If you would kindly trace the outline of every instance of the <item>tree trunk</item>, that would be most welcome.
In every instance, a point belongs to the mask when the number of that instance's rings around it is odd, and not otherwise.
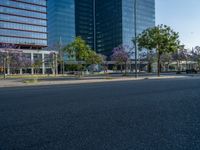
[[[92,74],[94,74],[95,68],[95,64],[92,64]]]
[[[151,73],[152,71],[151,65],[152,65],[149,61],[148,66],[148,73]]]
[[[125,75],[127,75],[127,62],[125,62]]]
[[[83,66],[81,61],[78,61],[78,71],[79,69],[78,74],[79,79],[82,75],[83,77]]]
[[[188,62],[186,59],[186,69],[187,71],[187,66]]]
[[[177,64],[177,70],[179,73],[180,69],[180,63],[178,59]]]
[[[62,64],[62,73],[64,76],[65,69],[65,65],[63,64],[65,64],[63,59]]]
[[[106,67],[104,63],[103,65],[104,75],[106,72]]]

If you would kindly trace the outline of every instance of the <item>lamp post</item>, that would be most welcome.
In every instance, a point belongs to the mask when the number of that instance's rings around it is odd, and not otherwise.
[[[135,38],[134,42],[135,52],[135,78],[139,77],[138,76],[138,74],[137,69],[138,71],[137,62],[137,0],[134,0],[134,26]]]
[[[62,75],[64,75],[64,65],[65,67],[64,62],[64,54],[62,50],[62,40],[60,36],[58,47],[59,45],[59,54],[61,59],[61,63],[60,66]]]
[[[6,58],[4,56],[3,61],[3,67],[4,75],[4,79],[6,79]]]

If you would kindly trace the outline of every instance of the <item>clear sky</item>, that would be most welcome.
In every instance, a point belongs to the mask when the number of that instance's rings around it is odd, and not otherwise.
[[[191,48],[196,46],[199,45],[200,47],[200,0],[156,0],[156,24],[165,24],[170,26],[177,32],[179,32],[181,41],[187,48]]]

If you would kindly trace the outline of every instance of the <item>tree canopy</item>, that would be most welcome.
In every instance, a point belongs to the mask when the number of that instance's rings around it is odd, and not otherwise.
[[[177,51],[180,45],[179,36],[179,34],[171,29],[169,26],[163,25],[159,25],[145,30],[140,34],[138,35],[137,40],[138,46],[140,49],[144,48],[148,50],[156,50],[157,55],[158,71],[158,76],[160,76],[160,58],[163,53],[169,53]]]
[[[89,54],[91,50],[91,49],[81,37],[76,37],[74,41],[70,43],[66,46],[63,49],[65,53],[66,51],[68,55],[72,57],[75,56],[76,60],[79,61],[86,61],[89,56]]]
[[[116,46],[113,50],[113,53],[111,57],[112,60],[117,62],[118,64],[122,64],[127,62],[129,58],[129,54],[126,50],[126,46],[121,45],[117,47]]]
[[[103,56],[100,54],[98,54],[94,51],[89,51],[89,54],[87,59],[86,62],[90,64],[101,64],[104,60],[103,61]]]

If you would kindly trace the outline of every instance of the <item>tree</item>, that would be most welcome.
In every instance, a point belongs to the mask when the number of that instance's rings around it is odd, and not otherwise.
[[[54,44],[53,45],[49,50],[51,51],[52,49],[58,52],[56,55],[57,56],[57,60],[58,66],[57,67],[59,68],[57,68],[59,71],[59,73],[64,74],[65,67],[65,63],[64,58],[66,52],[63,51],[63,46],[61,36],[59,40],[59,41]],[[57,72],[55,70],[55,65],[54,67],[54,70],[51,72],[55,72],[53,71]],[[51,56],[53,54],[50,54],[50,58]]]
[[[89,64],[98,64],[102,63],[103,59],[101,55],[96,53],[95,51],[89,51],[87,60],[85,61]]]
[[[100,54],[99,55],[101,56],[102,60],[102,64],[101,64],[103,68],[104,74],[106,73],[108,69],[107,56]]]
[[[196,46],[192,51],[191,54],[192,60],[197,62],[199,71],[200,69],[200,46]]]
[[[163,53],[161,56],[161,61],[162,67],[163,65],[166,69],[166,71],[169,71],[169,66],[172,60],[172,53]]]
[[[102,55],[98,54],[94,51],[89,51],[89,53],[88,57],[86,61],[87,63],[92,65],[92,71],[94,71],[94,69],[95,65],[100,64],[103,62],[103,58]]]
[[[117,47],[116,46],[113,50],[113,53],[111,57],[111,59],[121,66],[121,73],[123,69],[123,64],[125,64],[125,69],[126,67],[127,62],[129,59],[129,54],[126,50],[126,46],[121,45]],[[126,72],[126,69],[125,70]]]
[[[41,60],[35,60],[33,64],[32,65],[33,69],[34,67],[35,73],[35,74],[39,73],[40,68],[42,67],[43,61]]]
[[[58,61],[57,57],[58,57],[57,53],[56,53],[52,51],[53,52],[49,53],[48,59],[44,61],[48,62],[51,68],[53,74],[56,76],[58,72],[58,67],[57,63]]]
[[[156,60],[156,54],[153,50],[149,50],[148,52],[147,50],[147,57],[146,57],[148,64],[148,72],[151,73],[152,71],[152,65]]]
[[[142,70],[144,67],[144,65],[147,60],[147,53],[144,51],[139,51],[138,55],[139,65],[139,71],[143,71]]]
[[[10,53],[12,53],[14,48],[16,47],[15,45],[11,44],[1,44],[0,47],[0,57],[2,61],[0,61],[0,63],[2,63],[4,75],[4,80],[6,77],[6,67],[7,69],[7,73],[9,72],[8,69],[10,67],[8,67],[11,61],[9,61],[10,59]],[[18,51],[16,50],[15,50],[16,52]]]
[[[3,69],[1,70],[3,70],[4,78],[5,80],[6,76],[6,71],[7,57],[7,53],[3,50],[1,50],[0,53],[0,65],[1,65]]]
[[[79,67],[82,71],[83,66],[82,68],[82,61],[87,61],[87,60],[89,56],[89,52],[90,54],[91,49],[81,37],[76,37],[74,41],[70,43],[66,46],[63,49],[63,51],[67,53],[68,55],[68,56],[72,57],[76,57],[75,58],[78,62],[78,69]]]
[[[20,73],[22,73],[22,69],[25,68],[31,67],[31,59],[26,56],[22,51],[15,49],[16,50],[8,49],[10,50],[6,49],[8,50],[0,51],[0,59],[1,57],[3,62],[4,61],[6,65],[5,64],[5,68],[4,66],[5,69],[7,64],[7,71],[10,67],[12,69],[11,71],[15,73],[16,70],[20,70]]]
[[[72,57],[75,56],[76,60],[79,61],[86,61],[89,55],[89,52],[91,49],[81,37],[76,37],[75,40],[63,48],[64,52],[67,52],[68,55]]]
[[[156,50],[157,56],[157,73],[159,77],[160,75],[160,62],[161,56],[164,52],[165,53],[175,52],[179,47],[180,42],[179,41],[179,36],[177,32],[175,32],[169,27],[165,25],[159,25],[145,30],[140,34],[138,35],[137,40],[138,45],[140,49],[144,48],[148,50]]]
[[[184,45],[181,45],[178,49],[172,56],[173,60],[177,62],[177,71],[180,72],[181,70],[180,66],[181,62],[182,61],[186,61],[187,63],[188,54],[187,49],[184,48]]]
[[[25,57],[25,56],[22,51],[18,51],[14,50],[16,51],[11,51],[9,54],[9,63],[11,68],[15,70],[12,71],[20,70],[20,75],[22,72],[22,68],[28,67],[28,64],[30,68],[31,64],[31,60]]]
[[[21,71],[23,67],[25,70],[26,68],[26,72],[28,68],[32,66],[32,63],[31,58],[27,57],[26,54],[22,54],[20,59],[18,60],[21,61],[20,65]]]

